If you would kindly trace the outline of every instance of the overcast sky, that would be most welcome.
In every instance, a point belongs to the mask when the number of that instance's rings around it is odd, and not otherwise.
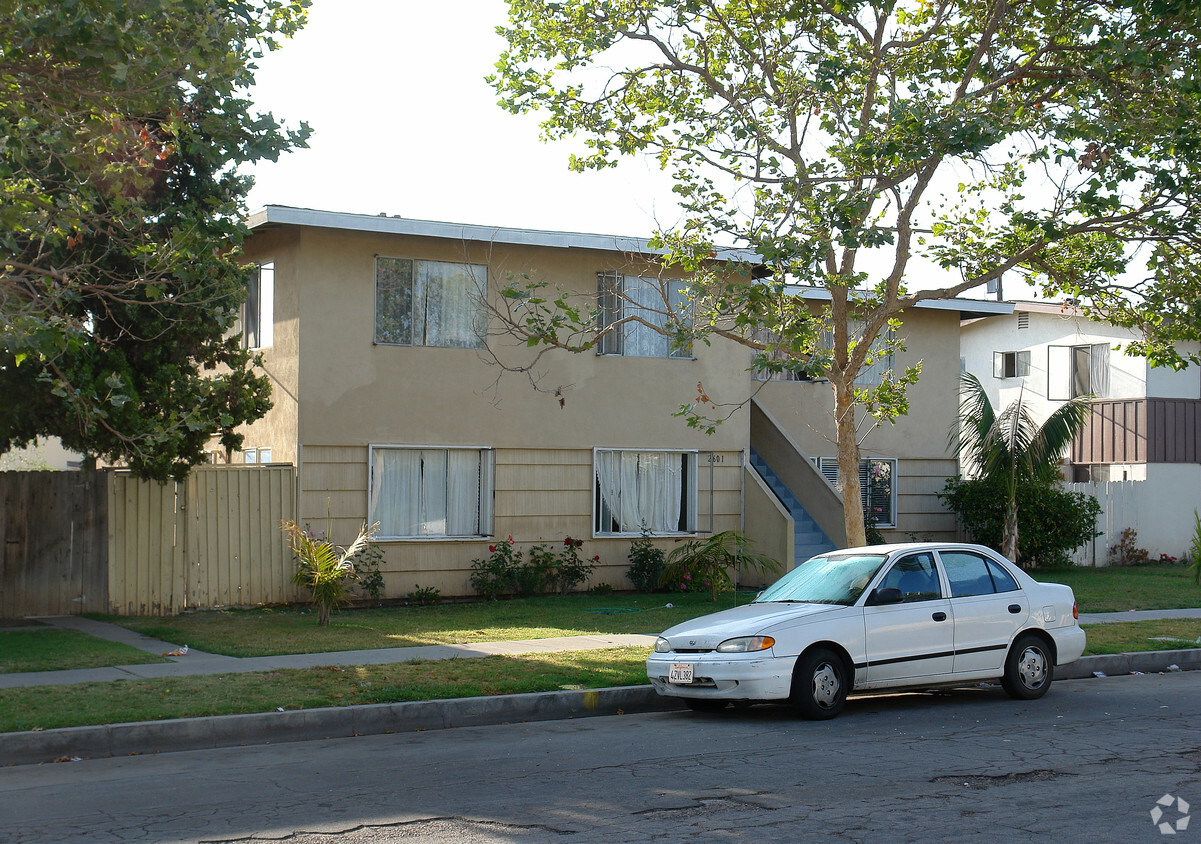
[[[536,117],[511,115],[496,105],[497,96],[485,81],[505,43],[494,31],[505,19],[505,0],[443,0],[437,4],[411,0],[313,0],[308,24],[294,39],[259,62],[255,103],[292,126],[306,120],[314,129],[309,148],[253,169],[257,182],[248,199],[251,211],[273,204],[464,223],[644,236],[652,234],[656,219],[668,226],[679,218],[668,178],[655,167],[634,160],[606,173],[575,174],[566,169],[571,145],[541,143]]]

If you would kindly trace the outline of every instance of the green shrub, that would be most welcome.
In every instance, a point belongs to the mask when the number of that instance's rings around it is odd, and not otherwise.
[[[563,542],[563,547],[557,551],[544,544],[530,546],[527,555],[515,547],[514,539],[510,535],[507,540],[489,546],[490,557],[472,561],[473,572],[470,577],[472,588],[483,597],[491,599],[510,594],[525,596],[537,595],[550,591],[565,594],[589,579],[599,560],[599,554],[586,561],[580,553],[584,541],[566,537]]]
[[[331,611],[348,600],[349,582],[357,576],[352,559],[369,545],[379,523],[368,527],[365,523],[354,541],[347,549],[335,545],[323,536],[319,536],[307,529],[303,529],[290,520],[284,520],[281,526],[296,557],[297,569],[292,578],[294,583],[310,590],[312,602],[317,609],[319,626],[329,626]]]
[[[515,548],[513,537],[509,536],[507,540],[489,546],[490,557],[472,560],[471,587],[480,595],[489,600],[517,591],[518,574],[522,567],[522,552]]]
[[[1072,565],[1069,552],[1099,535],[1095,523],[1102,510],[1095,498],[1086,494],[1064,490],[1050,481],[1019,484],[1016,497],[1019,515],[1018,558],[1024,567]],[[1006,492],[1002,483],[951,478],[938,496],[957,516],[961,527],[972,541],[996,549],[1001,549],[1006,503]]]
[[[373,600],[379,600],[382,596],[384,588],[384,579],[380,568],[383,561],[383,553],[378,545],[370,544],[353,556],[351,560],[360,589]]]
[[[599,555],[595,555],[589,560],[584,560],[581,553],[583,541],[569,536],[564,539],[563,546],[560,550],[557,567],[553,583],[557,588],[560,594],[565,594],[588,580],[599,562]]]
[[[640,537],[632,542],[627,558],[631,562],[626,574],[638,592],[653,592],[661,588],[660,583],[664,567],[665,555],[664,551],[653,544],[648,533],[644,532]]]
[[[706,539],[688,541],[667,555],[660,583],[666,587],[686,591],[708,591],[715,602],[719,593],[731,587],[730,571],[740,564],[757,567],[765,571],[777,572],[783,568],[777,560],[750,551],[751,540],[738,531],[732,530],[714,534]]]
[[[430,606],[439,604],[441,600],[440,590],[435,587],[422,587],[417,585],[414,591],[408,593],[406,597],[410,603],[414,603],[423,606]]]

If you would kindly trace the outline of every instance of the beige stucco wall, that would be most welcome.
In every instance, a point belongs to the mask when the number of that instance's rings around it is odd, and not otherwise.
[[[600,356],[554,351],[536,367],[542,389],[563,386],[562,398],[532,389],[524,375],[504,374],[482,350],[374,345],[375,257],[382,256],[485,264],[492,291],[511,274],[524,274],[594,298],[597,272],[614,269],[641,274],[647,269],[618,252],[505,246],[383,234],[288,227],[256,234],[246,249],[249,260],[275,262],[275,336],[272,348],[263,351],[264,369],[273,379],[275,406],[265,419],[247,428],[246,446],[271,446],[274,460],[296,462],[300,475],[299,520],[324,530],[328,520],[335,541],[348,542],[368,515],[369,445],[489,446],[495,455],[494,536],[513,535],[522,548],[539,541],[560,542],[567,535],[585,539],[584,553],[601,555],[603,564],[591,581],[624,589],[630,538],[592,538],[594,447],[699,450],[698,531],[740,528],[742,451],[748,436],[746,411],[738,411],[710,437],[671,415],[696,396],[698,381],[714,395],[745,398],[750,383],[743,354],[732,355],[726,340],[698,348],[692,360]],[[402,596],[417,586],[434,586],[445,595],[469,594],[470,560],[487,555],[488,539],[382,542],[387,595]],[[528,350],[510,346],[505,360],[528,360]],[[667,550],[680,540],[666,538],[659,542]],[[707,453],[716,459],[711,473]]]
[[[905,341],[906,350],[894,356],[894,373],[921,360],[922,370],[919,381],[908,389],[909,413],[895,423],[873,428],[863,436],[861,448],[862,458],[894,458],[898,459],[897,498],[897,529],[882,531],[889,540],[906,540],[910,534],[925,539],[953,538],[956,530],[955,519],[936,498],[947,478],[956,475],[957,465],[953,454],[947,448],[947,434],[956,417],[958,397],[959,315],[956,310],[914,309],[902,315],[902,326],[896,334]],[[833,392],[828,382],[766,382],[756,398],[786,430],[807,458],[831,457],[837,454],[832,416]]]

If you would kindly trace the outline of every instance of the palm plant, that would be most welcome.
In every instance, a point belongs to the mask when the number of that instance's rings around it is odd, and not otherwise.
[[[675,548],[667,555],[660,578],[660,585],[670,588],[678,585],[695,584],[695,587],[710,592],[711,600],[716,601],[718,594],[731,586],[730,571],[743,566],[758,568],[765,572],[778,573],[782,568],[781,563],[765,555],[749,551],[753,541],[737,530],[727,530],[699,540],[691,540]]]
[[[949,444],[956,452],[962,464],[969,465],[978,476],[1002,485],[1007,495],[1001,553],[1017,562],[1018,546],[1018,523],[1017,490],[1021,482],[1052,482],[1058,475],[1059,462],[1071,442],[1084,428],[1091,414],[1092,396],[1082,396],[1071,399],[1058,408],[1039,426],[1030,415],[1024,403],[1022,395],[997,415],[979,379],[967,372],[961,376],[961,397],[957,422],[950,432]]]
[[[293,582],[310,590],[312,603],[317,607],[319,626],[329,626],[331,610],[348,600],[349,582],[357,576],[352,558],[369,545],[378,525],[363,525],[356,539],[346,549],[335,545],[324,538],[319,538],[310,531],[300,527],[294,521],[284,520],[281,526],[297,559],[297,570],[293,576]]]

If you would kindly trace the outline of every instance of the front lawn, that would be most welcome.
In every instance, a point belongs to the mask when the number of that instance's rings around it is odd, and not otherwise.
[[[111,682],[0,690],[0,732],[153,720],[404,701],[411,701],[646,684],[645,664],[650,648],[616,648],[603,650],[473,658],[363,666],[332,667]]]
[[[239,657],[514,640],[611,633],[638,633],[654,635],[679,622],[734,605],[734,595],[724,594],[713,604],[705,593],[682,594],[645,594],[552,596],[496,601],[369,609],[347,609],[334,613],[329,627],[318,627],[314,610],[302,606],[197,612],[161,619],[95,616],[150,636],[204,651]],[[754,595],[739,594],[738,602],[747,603]]]
[[[99,639],[74,630],[50,628],[39,630],[14,630],[0,631],[0,673],[9,673],[107,667],[112,666],[169,662],[165,658],[122,644]]]
[[[1080,612],[1117,612],[1131,610],[1144,610],[1201,607],[1201,589],[1195,582],[1187,566],[1179,564],[1156,564],[1143,566],[1033,570],[1029,573],[1039,581],[1061,583],[1071,586],[1076,597]]]

